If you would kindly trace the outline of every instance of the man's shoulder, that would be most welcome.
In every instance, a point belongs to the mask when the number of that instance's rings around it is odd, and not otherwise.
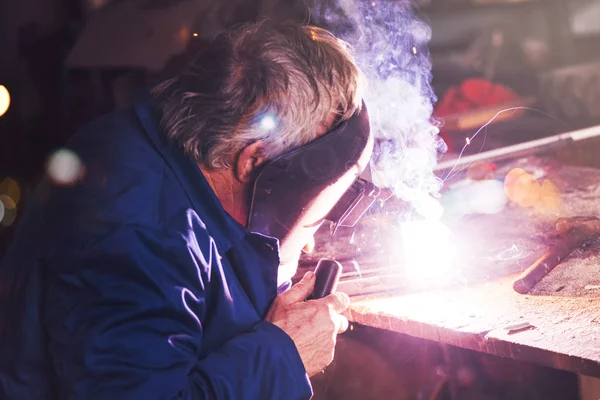
[[[117,220],[127,223],[146,223],[156,215],[156,199],[161,189],[162,176],[164,169],[164,162],[159,152],[153,145],[134,111],[129,109],[112,112],[97,119],[76,134],[66,146],[80,158],[83,168],[80,182],[71,190],[67,190],[65,201],[73,203],[74,210],[81,211],[85,210],[85,215],[93,219],[106,220]]]
[[[154,146],[133,108],[114,111],[98,118],[81,130],[68,142],[67,147],[74,152],[85,162],[98,162],[103,163],[107,166],[117,165],[121,166],[128,165],[132,167],[144,168],[149,171],[157,172],[161,170],[162,163],[160,154]]]

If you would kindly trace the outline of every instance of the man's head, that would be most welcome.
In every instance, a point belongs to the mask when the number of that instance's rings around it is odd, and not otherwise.
[[[162,112],[162,126],[168,136],[182,145],[188,155],[196,161],[207,175],[217,176],[220,185],[225,178],[231,180],[229,189],[215,190],[227,211],[244,225],[247,214],[247,196],[256,167],[292,149],[308,143],[332,128],[335,124],[348,119],[360,108],[364,80],[346,44],[324,30],[316,27],[262,21],[258,23],[241,25],[218,36],[191,64],[183,74],[157,86],[153,93]],[[233,211],[231,202],[238,204]],[[229,190],[231,194],[224,194],[222,190]]]

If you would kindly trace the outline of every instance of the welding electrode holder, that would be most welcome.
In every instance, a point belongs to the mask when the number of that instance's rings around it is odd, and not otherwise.
[[[335,291],[343,269],[342,265],[337,261],[329,259],[320,259],[314,271],[316,279],[313,291],[307,300],[313,300],[325,297],[329,295]]]

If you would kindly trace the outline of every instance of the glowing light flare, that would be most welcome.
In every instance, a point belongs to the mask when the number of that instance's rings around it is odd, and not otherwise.
[[[418,50],[416,46],[412,46],[412,51],[413,55],[417,55],[418,54]]]
[[[470,145],[471,143],[471,138],[467,137],[465,138],[466,144],[466,145]]]
[[[372,2],[371,5],[373,7],[377,6],[376,5],[376,2]]]
[[[8,110],[10,106],[11,100],[10,94],[8,90],[5,86],[1,85],[0,86],[0,117],[4,115]]]
[[[452,186],[451,189],[442,196],[441,201],[446,214],[455,217],[459,217],[469,214],[495,214],[503,210],[508,201],[507,197],[504,192],[502,182],[495,180],[478,180],[476,181],[464,180]]]
[[[275,128],[276,124],[274,117],[270,115],[266,115],[262,117],[260,121],[260,128],[266,131],[269,131]]]
[[[90,2],[92,9],[98,9],[106,5],[107,4],[109,0],[91,0]]]
[[[196,32],[194,32],[192,36],[194,37],[198,37],[200,35]]]
[[[546,179],[541,185],[539,198],[533,205],[534,208],[539,211],[550,211],[554,210],[558,208],[562,202],[562,198],[560,193],[558,189],[550,180]]]
[[[191,34],[190,29],[186,26],[181,26],[179,30],[177,32],[175,36],[177,40],[178,41],[182,44],[184,45],[188,43]]]
[[[65,186],[73,185],[81,179],[85,171],[83,164],[77,155],[73,152],[67,149],[59,149],[52,154],[48,160],[47,167],[47,173],[54,183],[58,185]]]
[[[8,196],[17,204],[20,202],[21,196],[21,190],[17,182],[10,178],[6,178],[0,182],[0,194],[4,194]]]
[[[537,199],[539,187],[536,189],[534,184],[537,183],[535,178],[524,170],[520,168],[513,168],[507,175],[504,182],[504,189],[507,196],[510,200],[520,205],[529,203],[533,204]]]
[[[2,216],[0,219],[0,225],[5,226],[9,226],[15,221],[17,214],[17,209],[16,204],[13,199],[6,195],[0,195],[0,202],[2,205]]]
[[[415,210],[418,214],[427,219],[432,220],[439,220],[444,213],[444,209],[442,205],[438,200],[434,198],[427,194],[423,194],[413,201]]]
[[[526,208],[532,207],[538,200],[540,196],[541,192],[541,186],[537,180],[533,179],[529,179],[527,180],[522,180],[519,182],[526,182],[527,190],[524,185],[522,192],[517,192],[520,198],[517,202],[521,207]]]
[[[520,168],[515,168],[507,174],[504,183],[504,189],[508,198],[515,203],[524,208],[528,208],[532,207],[540,211],[555,210],[561,203],[561,196],[559,190],[550,180],[546,179],[541,183],[531,174]]]
[[[405,221],[400,227],[403,255],[403,265],[406,272],[406,277],[409,282],[419,285],[440,284],[448,281],[455,274],[456,261],[458,254],[457,247],[450,228],[438,220]]]

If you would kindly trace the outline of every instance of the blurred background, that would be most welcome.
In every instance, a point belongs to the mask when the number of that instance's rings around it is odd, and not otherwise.
[[[363,3],[375,8],[396,0],[116,0],[0,0],[0,192],[0,256],[37,181],[50,170],[60,170],[62,164],[77,163],[75,156],[60,149],[71,135],[95,117],[115,109],[127,107],[137,93],[178,72],[212,37],[232,25],[265,17],[294,19],[326,27],[336,33],[344,31],[345,9],[339,3]],[[448,158],[460,152],[467,138],[489,121],[484,141],[468,148],[465,153],[480,152],[600,124],[600,0],[420,0],[415,3],[415,13],[432,27],[429,49],[432,62],[432,84],[436,97],[435,116],[443,121],[440,133],[448,145]],[[470,398],[511,399],[562,398],[558,387],[567,387],[564,393],[573,393],[578,384],[576,377],[550,370],[504,364],[499,360],[478,359],[481,370],[490,374],[487,385]],[[381,372],[379,382],[354,380],[362,389],[338,383],[329,375],[315,383],[323,398],[352,398],[348,391],[365,390],[376,398],[419,398],[419,388],[428,383],[415,380],[399,389],[393,375],[387,382],[385,372]],[[435,376],[436,359],[445,357],[438,347],[426,346],[407,354],[405,338],[395,349],[405,362],[402,367],[422,377]],[[337,368],[361,366],[372,371],[378,369],[377,353],[383,351],[375,342],[361,340],[362,351],[343,352]],[[532,382],[546,382],[544,391],[528,391]],[[375,396],[378,390],[384,394],[396,389],[395,396]],[[371,338],[383,333],[350,333]],[[497,113],[513,107],[523,107],[511,112]],[[473,357],[467,352],[459,357]]]

